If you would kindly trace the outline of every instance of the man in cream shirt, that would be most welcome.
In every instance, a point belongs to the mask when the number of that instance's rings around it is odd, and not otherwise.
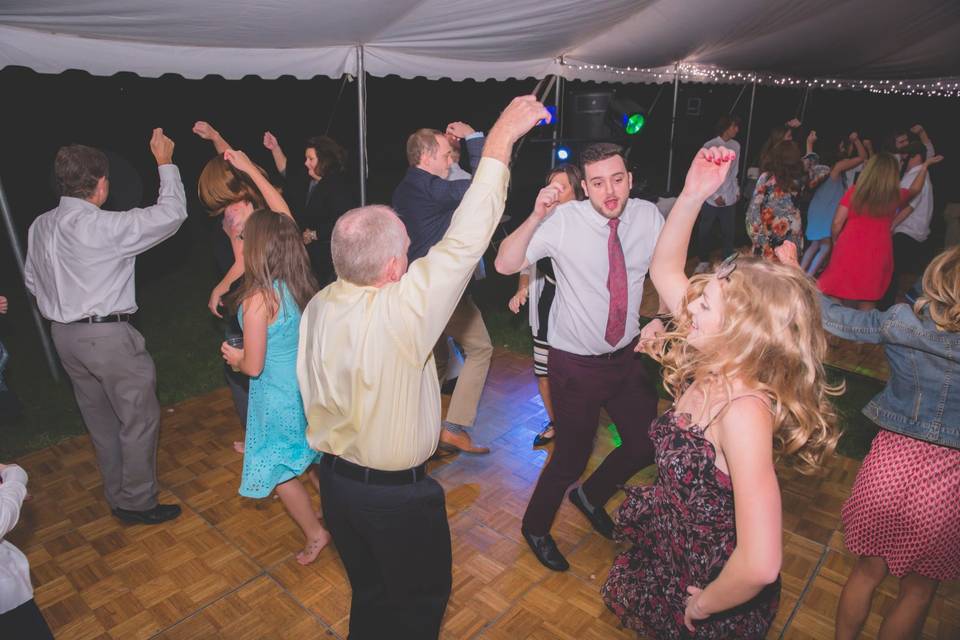
[[[410,242],[401,219],[387,206],[370,206],[352,210],[339,219],[332,235],[332,252],[338,280],[315,296],[303,313],[298,356],[298,376],[308,422],[307,437],[312,447],[324,453],[320,467],[324,517],[344,563],[353,590],[350,624],[350,638],[437,638],[451,587],[451,545],[442,487],[425,473],[425,463],[436,448],[440,431],[440,392],[432,350],[450,318],[503,213],[509,174],[507,166],[513,144],[539,120],[551,117],[531,95],[513,99],[489,133],[478,170],[443,239],[408,267],[406,255]]]

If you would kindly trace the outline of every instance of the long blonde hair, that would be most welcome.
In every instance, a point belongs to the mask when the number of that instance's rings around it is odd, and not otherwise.
[[[889,153],[884,152],[871,156],[857,180],[851,203],[853,209],[859,213],[877,217],[892,215],[895,211],[900,199],[900,179],[899,175],[900,165],[896,157]]]
[[[772,408],[774,427],[774,452],[805,474],[813,473],[834,450],[839,437],[836,412],[828,397],[841,394],[844,385],[830,386],[822,363],[827,351],[827,341],[822,327],[818,291],[813,281],[797,268],[750,257],[740,257],[733,272],[721,282],[724,305],[722,325],[718,333],[708,337],[700,349],[690,346],[687,340],[693,320],[686,306],[701,295],[712,274],[694,276],[667,332],[650,349],[650,354],[664,366],[663,381],[666,388],[674,397],[680,397],[694,380],[709,380],[720,383],[729,400],[733,381],[738,380],[766,395]]]
[[[942,331],[953,332],[960,332],[960,244],[946,250],[938,255],[927,267],[922,277],[922,294],[914,305],[914,311],[919,317],[925,308],[934,322]]]

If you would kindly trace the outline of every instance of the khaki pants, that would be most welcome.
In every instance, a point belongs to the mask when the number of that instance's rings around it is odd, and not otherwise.
[[[91,324],[64,324],[52,322],[51,334],[62,364],[70,378],[78,406],[93,443],[103,482],[105,496],[110,507],[132,510],[147,510],[156,506],[158,493],[156,465],[160,412],[156,389],[156,372],[152,358],[146,350],[143,336],[127,322]]]
[[[472,426],[475,421],[479,402],[492,357],[493,347],[479,310],[469,295],[465,294],[455,309],[440,339],[434,349],[434,356],[440,381],[444,380],[449,357],[446,341],[447,336],[451,337],[463,348],[465,355],[464,365],[458,377],[445,420],[458,425]]]

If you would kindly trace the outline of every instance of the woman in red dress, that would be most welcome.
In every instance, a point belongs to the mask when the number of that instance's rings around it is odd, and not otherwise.
[[[868,161],[856,184],[849,188],[841,200],[834,217],[831,230],[834,248],[830,261],[818,281],[820,290],[825,294],[841,300],[845,305],[864,310],[873,309],[889,287],[893,271],[893,250],[891,234],[891,222],[898,211],[922,190],[929,166],[942,160],[942,156],[928,157],[909,189],[902,189],[899,184],[899,162],[893,154],[879,153]]]

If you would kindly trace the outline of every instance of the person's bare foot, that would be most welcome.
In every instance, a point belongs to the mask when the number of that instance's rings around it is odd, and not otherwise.
[[[315,561],[319,554],[331,539],[330,533],[325,529],[321,529],[320,535],[316,538],[308,540],[303,550],[296,555],[296,559],[298,563],[305,566],[310,564]]]
[[[234,451],[238,453],[243,454],[245,450],[245,443],[242,441],[233,441],[233,447]]]

